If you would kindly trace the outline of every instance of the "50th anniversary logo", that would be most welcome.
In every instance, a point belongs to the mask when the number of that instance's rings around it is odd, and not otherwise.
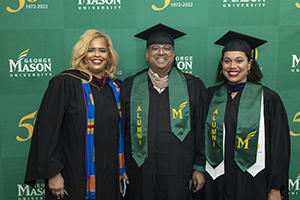
[[[43,4],[45,3],[41,4],[36,2],[39,0],[27,0],[28,4],[26,4],[26,0],[15,0],[13,0],[17,2],[18,1],[18,6],[17,8],[13,8],[13,7],[9,5],[6,7],[6,11],[10,13],[16,13],[20,11],[25,7],[27,9],[48,9],[48,4]]]
[[[167,8],[167,7],[176,8],[190,8],[194,6],[194,5],[193,1],[184,1],[176,0],[178,1],[174,0],[156,0],[156,2],[162,2],[162,5],[158,5],[159,3],[152,4],[152,10],[157,11],[161,11]]]
[[[297,112],[294,117],[292,122],[295,123],[300,123],[300,119],[299,115],[300,117],[300,112]],[[300,136],[300,133],[296,133],[292,130],[290,130],[290,135],[293,136]]]

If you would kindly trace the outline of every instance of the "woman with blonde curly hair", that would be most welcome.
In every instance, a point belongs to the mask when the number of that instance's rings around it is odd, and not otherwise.
[[[80,39],[76,44],[73,49],[72,56],[72,67],[79,70],[86,72],[90,77],[90,79],[92,75],[90,69],[91,71],[91,67],[86,61],[86,59],[84,59],[89,52],[89,44],[90,44],[92,40],[97,39],[101,40],[106,43],[107,48],[104,50],[106,50],[105,54],[109,55],[108,59],[107,59],[105,67],[105,71],[110,78],[115,79],[115,75],[117,71],[118,57],[117,53],[116,52],[113,47],[111,39],[109,36],[102,33],[96,30],[89,30],[84,34],[82,35]]]
[[[119,83],[116,79],[118,56],[112,45],[111,37],[96,30],[87,30],[80,38],[72,50],[72,68],[65,71],[55,76],[50,82],[41,104],[36,121],[29,154],[25,180],[27,184],[34,185],[37,179],[44,179],[46,183],[45,199],[67,199],[78,200],[89,199],[116,200],[120,198],[119,185],[119,180],[124,174],[123,140],[120,128],[121,118],[119,95]]]

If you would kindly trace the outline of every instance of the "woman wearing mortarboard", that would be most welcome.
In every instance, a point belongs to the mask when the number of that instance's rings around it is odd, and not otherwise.
[[[115,77],[117,69],[117,55],[112,45],[110,37],[96,30],[88,30],[81,37],[74,47],[72,55],[72,68],[57,75],[51,80],[42,101],[35,124],[27,166],[25,182],[33,186],[37,179],[45,179],[46,183],[45,194],[45,200],[63,199],[74,200],[92,199],[120,200],[119,183],[119,174],[124,172],[123,142],[121,132],[121,118],[119,96],[119,84]]]
[[[222,84],[209,88],[210,104],[207,117],[205,129],[205,139],[206,167],[207,174],[206,181],[206,199],[213,200],[273,200],[288,199],[288,175],[290,152],[290,143],[288,122],[285,109],[278,94],[270,89],[263,86],[259,83],[262,77],[261,71],[255,59],[255,48],[265,43],[266,41],[235,32],[230,31],[215,43],[224,46],[221,59],[218,67],[216,81]]]

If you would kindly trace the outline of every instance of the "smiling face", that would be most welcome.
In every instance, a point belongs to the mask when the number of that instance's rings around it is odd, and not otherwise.
[[[248,60],[248,59],[245,53],[240,51],[228,51],[224,53],[222,61],[222,71],[224,76],[228,81],[229,83],[234,84],[245,82],[247,81],[247,74],[251,67],[252,60]]]
[[[100,76],[105,73],[105,68],[107,63],[109,59],[109,54],[107,44],[104,38],[96,38],[92,40],[88,48],[86,55],[84,59],[85,63],[88,65],[88,69],[91,73],[97,77],[98,76]]]
[[[175,53],[174,49],[171,45],[167,44],[159,45],[161,44],[152,44],[148,49],[146,53],[146,59],[148,63],[150,68],[155,72],[157,73],[161,71],[169,71],[174,61]]]

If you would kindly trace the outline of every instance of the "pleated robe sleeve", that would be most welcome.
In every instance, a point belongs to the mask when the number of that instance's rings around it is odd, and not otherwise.
[[[133,78],[134,77],[131,77],[124,80],[121,85],[120,96],[121,105],[122,113],[122,130],[124,141],[124,148],[125,162],[126,170],[131,168],[136,165],[136,164],[132,157],[131,156],[131,143],[130,124],[130,97]]]
[[[63,121],[65,111],[70,94],[70,86],[72,79],[61,76],[60,77],[56,77],[51,80],[42,100],[38,113],[35,124],[28,158],[27,166],[25,178],[25,183],[33,186],[37,179],[47,179],[59,173],[64,167],[61,161],[61,151],[63,143],[62,138],[63,138],[60,132],[61,125]]]
[[[269,157],[267,162],[269,169],[269,185],[268,190],[276,189],[281,191],[281,195],[285,197],[284,199],[288,199],[288,176],[290,157],[290,137],[289,130],[288,121],[285,109],[283,104],[278,94],[269,89],[264,88],[264,94],[266,105],[265,105],[267,117],[266,116],[267,129],[266,131],[268,139],[268,143]]]
[[[191,128],[194,133],[195,137],[194,163],[193,168],[195,170],[197,170],[203,172],[205,171],[205,164],[204,143],[204,127],[207,111],[208,98],[206,89],[202,81],[197,77],[193,77],[188,83],[189,92],[190,96],[194,96],[196,98],[191,98],[189,99],[196,102],[191,102],[191,103],[193,107],[192,120]]]

